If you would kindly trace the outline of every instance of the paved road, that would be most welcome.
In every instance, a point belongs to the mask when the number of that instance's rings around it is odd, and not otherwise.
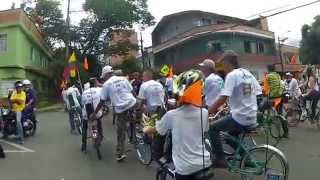
[[[143,167],[136,159],[136,154],[132,151],[128,152],[128,157],[124,163],[117,163],[114,158],[115,148],[115,129],[112,125],[110,119],[106,118],[104,122],[104,132],[106,138],[102,146],[103,160],[97,160],[96,155],[91,147],[87,148],[90,150],[86,156],[80,152],[80,137],[75,135],[71,135],[68,130],[67,115],[63,112],[49,112],[38,115],[41,124],[36,137],[27,139],[23,147],[0,141],[8,152],[8,158],[4,160],[0,160],[0,180],[15,180],[19,179],[32,180],[96,180],[109,179],[126,180],[155,179],[155,165],[148,167]],[[297,129],[293,129],[290,140],[283,142],[280,148],[286,153],[291,164],[291,169],[290,180],[317,180],[320,176],[316,173],[319,169],[320,155],[320,144],[318,143],[320,138],[320,133],[304,126]],[[225,171],[217,171],[214,179],[235,180],[239,180],[239,176],[230,174]]]

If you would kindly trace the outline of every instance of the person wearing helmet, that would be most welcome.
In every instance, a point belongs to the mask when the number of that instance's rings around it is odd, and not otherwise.
[[[23,113],[26,114],[32,114],[33,117],[32,117],[35,122],[35,117],[34,110],[36,102],[36,94],[33,88],[32,87],[32,83],[28,80],[24,80],[23,82],[24,90],[26,94],[26,107]]]
[[[21,121],[22,117],[22,113],[25,108],[26,104],[26,94],[23,90],[23,84],[21,81],[17,81],[15,84],[15,90],[12,94],[10,98],[11,108],[12,111],[16,113],[17,126],[18,138],[20,144],[23,144],[23,127]],[[6,136],[5,134],[4,136]]]
[[[241,68],[238,62],[238,56],[235,52],[231,51],[227,51],[219,61],[222,61],[224,66],[224,70],[227,75],[225,80],[225,84],[218,99],[215,102],[209,109],[209,113],[216,113],[221,106],[225,104],[228,99],[231,111],[231,115],[227,116],[220,120],[216,121],[210,125],[209,134],[213,147],[214,153],[216,156],[215,167],[219,168],[223,168],[227,167],[227,163],[224,156],[220,135],[220,131],[228,132],[230,134],[236,137],[245,129],[251,127],[256,126],[257,122],[257,111],[258,107],[257,102],[257,96],[262,94],[262,90],[259,83],[256,79],[247,69]]]
[[[204,80],[204,76],[201,71],[195,70],[191,70],[181,74],[174,80],[173,87],[173,93],[178,96],[179,108],[169,111],[160,119],[162,120],[156,122],[156,131],[161,135],[165,135],[170,129],[172,134],[172,157],[174,164],[176,173],[174,178],[178,180],[191,179],[196,179],[197,175],[204,172],[208,172],[208,170],[211,165],[210,153],[206,149],[203,140],[204,133],[208,131],[209,126],[208,119],[208,111],[204,108],[202,108],[202,95]]]
[[[115,76],[112,66],[104,66],[101,77],[106,81],[103,85],[101,93],[101,99],[97,107],[94,112],[90,116],[90,120],[95,120],[97,114],[101,109],[105,102],[110,100],[112,104],[115,108],[114,108],[117,118],[116,124],[117,128],[117,139],[116,156],[116,160],[119,162],[126,158],[125,151],[126,126],[126,122],[130,120],[128,116],[129,112],[136,104],[136,99],[133,95],[133,88],[127,78],[122,76]]]

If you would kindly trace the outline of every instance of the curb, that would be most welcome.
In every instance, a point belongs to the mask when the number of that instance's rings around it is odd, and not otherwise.
[[[35,111],[39,113],[40,112],[42,112],[55,111],[63,109],[63,105],[62,104],[59,104],[55,105],[39,109],[38,109]]]

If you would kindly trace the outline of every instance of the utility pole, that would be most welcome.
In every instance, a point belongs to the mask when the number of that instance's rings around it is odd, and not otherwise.
[[[281,40],[279,36],[278,38],[278,43],[279,53],[281,64],[281,76],[285,75],[284,74],[284,64],[282,56],[282,49]]]
[[[65,57],[68,62],[69,53],[70,37],[70,0],[68,0],[67,11],[66,24],[67,22],[66,37],[66,45],[65,43],[66,48],[66,52]]]
[[[140,41],[141,47],[140,45],[141,50],[141,54],[142,64],[143,69],[145,69],[145,64],[144,49],[143,44],[142,31],[140,31]]]

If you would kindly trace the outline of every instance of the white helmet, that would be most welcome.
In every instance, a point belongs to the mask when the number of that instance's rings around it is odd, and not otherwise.
[[[23,85],[32,85],[31,81],[27,79],[25,80],[23,80]]]

